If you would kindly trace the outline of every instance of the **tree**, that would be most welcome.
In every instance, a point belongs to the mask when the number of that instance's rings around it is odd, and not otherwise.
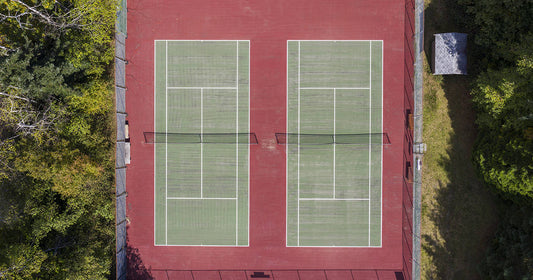
[[[51,36],[59,37],[70,44],[60,55],[66,57],[68,61],[78,68],[84,68],[87,74],[99,76],[105,74],[108,67],[113,60],[113,47],[112,47],[115,17],[118,4],[116,0],[44,0],[40,1],[20,0],[0,0],[0,35],[0,49],[4,55],[14,52],[29,41],[39,41]]]
[[[77,94],[76,90],[70,87],[67,82],[74,86],[82,84],[83,80],[80,76],[80,71],[64,60],[59,59],[54,56],[59,51],[56,42],[48,42],[35,46],[25,46],[9,56],[0,58],[0,98],[0,118],[4,125],[4,137],[11,138],[21,135],[31,135],[42,139],[45,134],[53,132],[62,108],[58,104],[69,95]],[[7,133],[8,128],[12,129],[11,133]]]
[[[512,66],[519,59],[524,50],[529,48],[533,42],[533,13],[533,2],[525,0],[510,1],[492,0],[459,0],[459,2],[471,16],[470,27],[474,36],[474,42],[480,56],[480,65],[484,68],[487,66],[493,67]]]
[[[0,279],[104,279],[111,275],[114,247],[114,172],[113,111],[111,66],[114,50],[112,46],[116,0],[0,0]]]
[[[510,279],[508,280],[523,279],[525,280],[533,278],[533,238],[530,237],[533,232],[533,216],[530,215],[533,210],[529,207],[524,207],[511,206],[503,222],[499,227],[497,234],[490,244],[486,253],[486,257],[481,266],[481,272],[489,279]]]
[[[533,127],[533,65],[531,57],[523,57],[515,67],[498,70],[490,70],[480,75],[476,83],[476,87],[473,91],[473,102],[478,112],[476,121],[480,130],[474,155],[475,162],[481,175],[485,181],[496,188],[504,197],[520,202],[527,200],[533,201],[533,140],[527,134],[528,129]]]
[[[479,133],[473,154],[473,159],[481,178],[507,202],[508,206],[504,211],[505,216],[487,252],[481,271],[487,279],[533,279],[533,245],[532,241],[533,231],[531,215],[533,204],[533,51],[530,47],[533,43],[533,2],[520,0],[516,1],[481,0],[459,0],[471,17],[470,26],[476,55],[473,56],[473,72],[479,73],[472,90],[473,102],[477,112],[476,121]]]

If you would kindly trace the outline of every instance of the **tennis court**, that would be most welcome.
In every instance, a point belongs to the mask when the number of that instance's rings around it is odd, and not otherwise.
[[[421,84],[421,75],[412,61],[420,56],[422,39],[423,6],[414,1],[290,0],[249,1],[150,1],[128,0],[122,11],[127,14],[127,33],[118,36],[115,61],[117,124],[116,176],[117,180],[117,277],[190,280],[271,278],[279,280],[306,279],[411,279],[415,274],[416,237],[418,189],[412,188],[421,181],[415,165],[422,155],[413,150],[414,138],[420,139],[420,108],[421,96],[412,94]]]
[[[277,139],[286,145],[287,159],[287,246],[312,247],[380,247],[382,239],[382,163],[383,145],[388,140],[382,129],[383,41],[287,41],[287,133]]]
[[[249,41],[235,40],[231,41],[197,40],[190,41],[156,40],[154,44],[155,54],[154,132],[145,134],[145,142],[154,144],[155,169],[154,218],[155,245],[202,246],[248,246],[249,240],[249,84]]]

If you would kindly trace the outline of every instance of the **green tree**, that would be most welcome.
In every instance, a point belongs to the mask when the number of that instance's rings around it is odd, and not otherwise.
[[[532,207],[523,207],[511,206],[503,222],[499,227],[497,235],[492,241],[487,251],[485,260],[481,266],[481,272],[489,279],[506,279],[513,280],[520,279],[527,280],[533,278],[533,238],[530,237],[533,230],[533,215],[531,217]]]
[[[477,64],[482,66],[483,68],[488,66],[492,67],[511,66],[518,60],[523,53],[524,49],[529,49],[533,41],[533,6],[533,2],[526,0],[500,1],[502,0],[457,0],[465,9],[467,14],[471,15],[470,28],[474,36],[474,40],[480,56]]]
[[[98,86],[89,86],[81,96],[74,95],[66,100],[65,107],[57,121],[57,133],[49,133],[51,138],[42,139],[27,135],[18,137],[12,146],[13,156],[9,157],[10,169],[0,181],[0,243],[0,272],[16,279],[105,279],[110,273],[114,244],[113,178],[114,174],[113,163],[112,129],[109,125],[112,121],[112,92],[106,83]]]
[[[484,180],[494,187],[505,197],[520,202],[524,200],[533,201],[533,140],[528,135],[528,131],[533,125],[533,65],[531,58],[525,57],[518,62],[517,66],[496,71],[490,70],[480,75],[476,83],[476,87],[473,91],[473,100],[478,113],[476,121],[480,131],[474,155],[474,159]]]
[[[113,136],[114,128],[112,79],[110,75],[114,49],[112,45],[116,0],[0,0],[0,278],[13,279],[104,279],[112,275],[114,244],[114,147]]]
[[[64,53],[60,54],[76,67],[85,70],[87,75],[93,75],[98,77],[105,74],[113,60],[113,54],[114,50],[112,46],[115,17],[118,4],[116,0],[0,0],[0,35],[0,49],[5,55],[17,50],[28,41],[39,41],[51,36],[55,37],[60,36],[63,41],[71,44],[66,48],[61,49]]]
[[[533,279],[533,245],[532,241],[533,231],[531,215],[533,204],[533,51],[530,47],[533,43],[533,2],[524,0],[510,1],[484,0],[458,0],[471,17],[469,24],[473,41],[473,72],[479,74],[473,85],[473,103],[477,112],[476,121],[479,133],[473,155],[474,162],[482,179],[508,202],[509,207],[504,210],[504,219],[489,248],[481,271],[487,279]]]

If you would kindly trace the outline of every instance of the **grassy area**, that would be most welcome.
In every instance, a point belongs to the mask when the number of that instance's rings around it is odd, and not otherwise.
[[[424,140],[429,148],[424,158],[423,175],[422,222],[422,279],[481,279],[477,268],[484,256],[488,241],[493,235],[499,219],[500,202],[478,181],[471,159],[472,147],[476,137],[474,121],[475,117],[469,94],[470,76],[433,76],[427,61],[431,56],[431,45],[433,34],[445,32],[460,32],[464,29],[459,26],[461,14],[454,0],[425,0],[425,49],[426,59],[424,63]]]

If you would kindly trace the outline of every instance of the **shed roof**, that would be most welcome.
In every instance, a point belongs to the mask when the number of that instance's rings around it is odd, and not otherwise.
[[[434,49],[434,74],[438,75],[455,74],[460,74],[464,75],[467,74],[467,59],[466,54],[467,38],[467,34],[461,33],[443,33],[439,34],[435,34]]]

